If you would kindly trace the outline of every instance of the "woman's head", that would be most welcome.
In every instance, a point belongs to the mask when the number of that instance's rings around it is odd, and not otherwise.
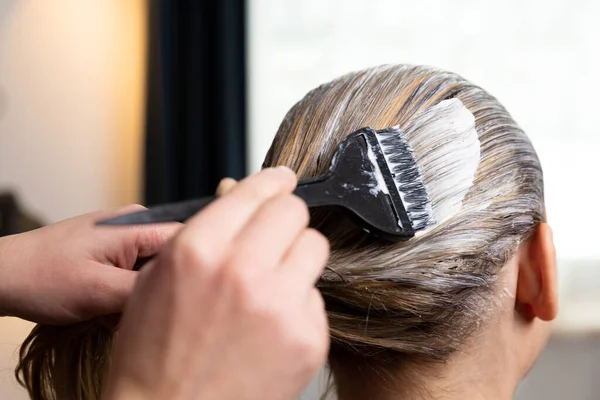
[[[285,165],[296,171],[301,179],[326,173],[337,145],[350,133],[366,125],[380,130],[397,124],[406,133],[418,160],[431,148],[414,143],[432,143],[431,135],[439,134],[433,126],[439,119],[453,117],[447,113],[436,114],[435,108],[447,99],[458,99],[473,114],[480,145],[480,158],[472,185],[466,192],[459,210],[411,240],[398,244],[390,244],[371,239],[336,212],[315,212],[311,222],[331,239],[332,251],[328,271],[318,283],[327,306],[332,334],[332,366],[338,381],[357,373],[356,367],[360,364],[364,374],[369,370],[415,371],[434,360],[452,360],[456,355],[478,346],[477,338],[503,333],[503,338],[495,338],[494,346],[507,344],[515,332],[506,330],[509,324],[521,334],[535,332],[518,338],[531,349],[530,337],[539,343],[533,353],[516,355],[513,371],[519,380],[540,351],[546,336],[537,334],[538,323],[529,325],[533,316],[551,320],[556,312],[553,248],[547,225],[540,226],[544,219],[542,170],[535,152],[527,137],[497,100],[478,87],[456,75],[430,68],[414,66],[382,66],[346,75],[311,91],[290,110],[282,123],[264,162],[264,167]],[[422,165],[426,183],[434,192],[448,182],[443,172],[452,166],[442,164],[457,157]]]
[[[549,228],[544,223],[542,171],[537,156],[526,136],[496,99],[459,76],[426,67],[406,66],[382,66],[345,75],[308,93],[285,117],[266,157],[264,167],[285,165],[296,171],[301,179],[326,173],[338,144],[350,133],[367,125],[377,129],[399,125],[412,145],[433,202],[438,222],[405,243],[391,244],[372,238],[336,211],[314,211],[310,222],[329,237],[332,251],[327,270],[318,283],[328,311],[332,341],[330,363],[342,398],[385,398],[385,387],[393,394],[414,392],[417,386],[433,395],[442,390],[446,396],[459,386],[495,385],[506,381],[511,388],[493,388],[497,393],[514,387],[540,353],[547,335],[547,326],[540,320],[551,320],[556,313],[556,303],[553,244]],[[17,372],[36,399],[73,398],[99,398],[110,354],[112,333],[91,322],[82,332],[81,326],[36,328],[22,349]],[[446,172],[458,168],[462,158],[448,155],[434,159],[428,157],[440,124],[474,127],[478,137],[478,155],[467,185],[454,185]],[[454,119],[458,114],[469,117],[462,122]],[[448,160],[459,160],[452,168]]]

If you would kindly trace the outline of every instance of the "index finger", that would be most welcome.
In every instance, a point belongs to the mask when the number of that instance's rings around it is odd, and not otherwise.
[[[297,184],[297,179],[294,172],[285,167],[266,169],[239,182],[226,194],[212,203],[202,211],[190,219],[181,235],[204,246],[209,246],[213,258],[222,258],[233,240],[264,202],[276,196],[291,193]]]

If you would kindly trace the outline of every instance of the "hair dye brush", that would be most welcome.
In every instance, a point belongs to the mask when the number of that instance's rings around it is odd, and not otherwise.
[[[402,131],[397,127],[377,131],[367,126],[351,134],[341,143],[333,158],[329,172],[317,178],[299,181],[294,193],[305,201],[309,207],[338,207],[347,211],[363,229],[385,240],[396,241],[406,240],[414,236],[416,231],[434,223],[432,207],[425,185],[412,151]],[[215,196],[204,198],[156,206],[144,211],[137,212],[98,222],[98,225],[127,225],[166,222],[183,222],[214,200]]]

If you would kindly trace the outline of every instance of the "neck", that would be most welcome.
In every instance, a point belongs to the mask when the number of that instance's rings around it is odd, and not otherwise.
[[[341,400],[443,400],[462,400],[466,399],[473,400],[509,400],[513,398],[513,390],[502,393],[494,392],[486,388],[484,392],[481,387],[472,386],[463,388],[460,390],[453,389],[452,391],[441,388],[430,389],[426,388],[422,388],[418,391],[401,391],[399,390],[395,392],[390,389],[385,391],[377,390],[365,390],[348,390],[342,391],[338,387],[338,399]]]
[[[447,373],[451,363],[444,365],[437,366],[435,370],[427,370],[427,375],[418,377],[412,373],[406,373],[404,369],[400,371],[371,371],[371,376],[367,377],[363,374],[359,377],[353,374],[334,372],[338,399],[343,400],[461,400],[467,399],[474,400],[512,400],[517,383],[507,373],[500,373],[494,376],[484,374],[479,370],[469,368],[471,373],[462,373],[458,376],[453,373]],[[401,379],[394,378],[398,376],[405,376]]]
[[[549,330],[548,323],[525,315],[516,311],[515,295],[517,282],[516,263],[505,267],[506,280],[503,284],[503,295],[496,306],[501,312],[491,319],[481,324],[480,330],[445,362],[435,362],[414,359],[411,355],[400,356],[400,364],[381,364],[381,357],[376,356],[371,358],[351,356],[345,351],[330,352],[330,364],[335,380],[339,400],[481,400],[509,400],[513,398],[517,385],[527,373],[543,349]]]
[[[410,363],[403,362],[400,366],[376,366],[367,361],[347,360],[330,360],[339,400],[465,400],[509,400],[513,398],[514,392],[522,376],[522,369],[504,346],[493,346],[494,338],[481,338],[478,346],[465,346],[469,350],[458,351],[446,362],[429,362],[421,360]],[[489,351],[495,348],[499,350]]]

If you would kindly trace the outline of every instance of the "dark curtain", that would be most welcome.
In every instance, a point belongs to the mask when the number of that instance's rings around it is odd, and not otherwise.
[[[229,176],[239,179],[245,175],[246,153],[245,7],[244,0],[150,0],[150,30],[145,162],[145,203],[149,205],[186,199],[212,194],[221,178]]]

